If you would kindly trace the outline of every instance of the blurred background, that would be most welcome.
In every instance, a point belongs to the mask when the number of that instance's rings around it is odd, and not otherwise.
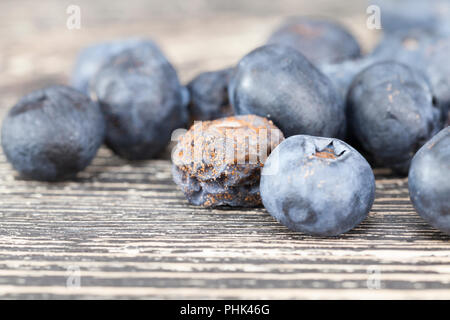
[[[25,93],[55,83],[67,83],[77,54],[82,47],[102,41],[131,36],[143,36],[155,39],[176,68],[182,81],[187,82],[199,72],[225,67],[234,64],[246,53],[265,42],[270,34],[287,16],[300,15],[327,17],[342,23],[350,29],[366,52],[374,45],[379,34],[379,30],[369,30],[366,26],[366,14],[367,2],[359,0],[336,1],[330,0],[282,0],[278,1],[264,0],[164,0],[129,0],[125,1],[99,0],[79,0],[75,1],[47,0],[42,1],[24,0],[1,0],[0,8],[0,116],[9,108]],[[81,10],[81,28],[71,30],[67,28],[66,24],[70,14],[66,11],[70,5],[77,5]]]

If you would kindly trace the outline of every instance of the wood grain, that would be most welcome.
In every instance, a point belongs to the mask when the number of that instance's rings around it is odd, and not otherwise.
[[[52,184],[22,180],[14,174],[2,156],[0,187],[0,295],[4,298],[237,298],[242,299],[277,298],[449,298],[450,262],[449,237],[429,227],[414,211],[409,201],[405,180],[390,176],[387,170],[377,170],[377,198],[369,217],[359,227],[338,238],[315,238],[290,231],[273,220],[264,209],[248,210],[225,209],[220,210],[202,209],[188,205],[171,181],[169,160],[156,160],[130,165],[103,148],[92,165],[74,181]],[[66,287],[73,268],[79,271],[81,288]],[[368,289],[378,282],[379,289]]]
[[[103,147],[92,164],[73,181],[52,184],[24,180],[16,175],[0,152],[0,299],[85,298],[159,298],[303,299],[450,299],[450,258],[449,237],[431,228],[416,214],[409,200],[406,179],[395,177],[386,169],[376,169],[376,200],[368,218],[351,232],[335,238],[316,238],[293,232],[274,221],[263,208],[242,210],[232,209],[213,210],[190,206],[172,182],[169,159],[132,163],[120,160]],[[88,19],[82,31],[70,32],[64,28],[65,8],[57,1],[46,1],[42,7],[31,1],[7,1],[0,3],[0,71],[0,119],[22,94],[50,83],[65,82],[78,49],[92,42],[135,34],[151,36],[157,39],[174,62],[184,82],[200,71],[226,66],[263,41],[283,16],[299,12],[332,16],[336,12],[343,12],[339,16],[358,36],[365,48],[371,48],[377,36],[361,27],[365,12],[350,6],[360,1],[348,1],[349,12],[329,1],[315,1],[315,7],[307,1],[284,0],[275,10],[265,1],[267,9],[254,12],[251,5],[224,9],[215,1],[195,1],[204,6],[197,10],[177,7],[176,2],[169,2],[172,7],[164,11],[153,1],[128,1],[128,10],[116,3],[108,10],[102,7],[103,1],[79,1]],[[24,3],[30,10],[19,10]],[[70,287],[77,282],[78,275],[80,287]]]

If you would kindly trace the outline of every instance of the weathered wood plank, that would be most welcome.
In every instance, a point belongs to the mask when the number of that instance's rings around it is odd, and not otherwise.
[[[0,298],[161,298],[314,299],[321,298],[450,299],[450,258],[449,237],[430,227],[416,214],[409,200],[406,179],[395,177],[387,169],[376,169],[377,186],[375,203],[368,218],[353,231],[336,238],[316,238],[292,232],[272,219],[263,208],[241,210],[235,209],[204,209],[190,206],[172,182],[169,158],[159,160],[131,163],[117,158],[103,147],[93,163],[73,181],[58,183],[45,183],[23,180],[16,175],[0,152]],[[0,5],[0,120],[11,105],[24,93],[51,83],[66,82],[78,48],[97,41],[131,35],[151,36],[159,42],[176,66],[184,82],[200,71],[224,67],[234,63],[245,53],[263,42],[283,16],[297,13],[336,16],[355,32],[367,51],[378,35],[364,28],[364,9],[359,1],[340,2],[320,0],[314,2],[294,0],[233,2],[212,1],[196,2],[198,7],[192,7],[190,2],[169,2],[130,0],[124,5],[119,2],[78,0],[85,18],[81,31],[68,31],[65,27],[65,8],[62,2],[54,0],[42,2],[4,0]],[[71,287],[79,275],[80,287]]]
[[[35,297],[86,298],[91,297],[114,298],[388,298],[449,298],[450,260],[449,237],[429,227],[414,211],[408,198],[405,179],[390,176],[387,170],[377,170],[377,199],[368,219],[351,232],[336,238],[316,238],[292,232],[275,222],[264,210],[202,209],[188,205],[171,181],[169,160],[158,160],[125,165],[106,149],[102,149],[95,161],[77,181],[52,184],[20,180],[1,156],[0,168],[4,174],[1,179],[0,230],[0,294],[5,298]],[[75,289],[65,286],[73,268],[80,271],[81,288]],[[378,281],[379,289],[368,289],[368,281]]]

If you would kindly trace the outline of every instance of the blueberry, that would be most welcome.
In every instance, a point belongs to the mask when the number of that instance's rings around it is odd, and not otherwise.
[[[352,134],[369,154],[381,164],[391,168],[401,174],[407,174],[410,162],[415,152],[441,128],[439,107],[438,108],[428,81],[424,75],[403,64],[392,62],[380,62],[369,67],[356,76],[349,91],[347,99],[347,108],[349,127]]]
[[[228,89],[230,101],[236,114],[254,114],[269,118],[281,129],[285,136],[289,136],[302,133],[319,136],[335,137],[343,135],[346,127],[344,105],[340,95],[329,79],[319,71],[300,53],[292,48],[278,45],[268,45],[256,49],[248,54],[241,60],[233,73]]]
[[[387,60],[394,60],[407,65],[420,71],[426,74],[429,79],[442,112],[442,122],[444,122],[450,110],[450,66],[447,62],[448,53],[450,49],[450,36],[444,36],[434,35],[422,30],[413,30],[405,32],[397,32],[389,36],[384,37],[383,41],[378,45],[371,55],[372,58],[378,61]]]
[[[341,93],[345,95],[348,91],[352,81],[356,75],[369,66],[376,63],[386,61],[396,61],[400,63],[405,64],[419,72],[425,74],[429,81],[434,95],[434,102],[439,108],[441,112],[441,127],[450,117],[450,64],[447,63],[448,52],[450,51],[450,37],[445,36],[434,35],[427,31],[423,30],[409,30],[407,31],[399,31],[384,37],[380,43],[372,53],[364,58],[345,62],[338,64],[324,65],[320,66],[321,71],[330,78]]]
[[[331,64],[324,64],[319,67],[320,71],[326,75],[333,83],[344,99],[347,94],[349,88],[355,76],[364,69],[376,62],[376,60],[370,57],[366,57],[359,59],[345,61],[341,63]]]
[[[359,45],[355,38],[339,23],[326,20],[303,17],[296,17],[290,19],[271,35],[267,44],[279,44],[289,46],[299,51],[314,64],[335,63],[356,58],[361,55],[361,50]]]
[[[175,182],[181,189],[190,203],[207,207],[231,206],[236,207],[253,207],[261,205],[261,200],[259,192],[260,170],[268,154],[275,148],[284,137],[280,130],[274,126],[272,122],[264,118],[253,115],[245,115],[209,121],[196,122],[187,133],[180,137],[179,141],[172,154],[173,168],[173,177]]]
[[[234,112],[229,102],[228,95],[228,83],[233,69],[230,68],[209,72],[204,72],[195,77],[187,86],[190,93],[190,99],[189,110],[191,122],[198,120],[212,120],[224,117],[232,116]]]
[[[172,132],[178,128],[185,127],[187,123],[187,110],[188,94],[187,89],[181,86],[175,70],[155,44],[147,43],[140,46],[126,50],[115,56],[102,67],[92,82],[92,90],[99,102],[106,119],[107,128],[105,142],[116,154],[130,160],[140,160],[153,158],[163,151],[170,141]]]
[[[450,65],[448,62],[448,52],[450,52],[450,37],[440,40],[435,41],[424,49],[424,55],[427,56],[425,65],[426,67],[424,71],[428,76],[434,91],[437,101],[442,113],[443,122],[445,123],[446,119],[450,118]]]
[[[411,30],[400,30],[393,33],[385,35],[373,52],[363,58],[336,64],[321,65],[320,70],[332,80],[342,94],[346,94],[355,75],[374,63],[386,61],[396,61],[407,65],[425,74],[429,79],[442,113],[442,123],[447,117],[447,115],[450,111],[450,66],[447,62],[447,56],[450,49],[450,36],[445,36],[433,34],[426,30],[415,29]]]
[[[409,191],[411,200],[417,212],[432,226],[450,235],[450,136],[450,127],[446,127],[425,144],[416,154],[412,160],[408,178]]]
[[[67,179],[72,177],[89,165],[103,141],[105,128],[104,120],[98,105],[83,94],[71,88],[63,86],[53,86],[33,92],[23,97],[9,112],[3,121],[2,132],[2,146],[7,159],[19,173],[26,177],[37,180],[52,181]]]
[[[335,236],[349,231],[365,219],[374,201],[375,189],[375,179],[370,166],[367,162],[357,151],[347,144],[337,139],[299,135],[284,140],[269,156],[262,171],[260,190],[263,203],[268,212],[281,223],[290,229],[312,235],[321,236]]]
[[[425,30],[419,30],[398,31],[391,34],[385,35],[369,56],[378,61],[387,60],[394,60],[406,64],[410,66],[419,65],[426,62],[425,48],[437,40],[441,38]]]
[[[387,34],[393,33],[398,31],[423,30],[437,34],[448,34],[448,29],[449,25],[448,21],[450,10],[450,3],[446,0],[435,0],[431,1],[417,0],[372,0],[371,3],[376,5],[380,8],[381,16],[381,24],[383,32]]]
[[[324,64],[319,66],[320,70],[332,80],[341,93],[345,96],[355,76],[364,69],[378,62],[389,61],[397,61],[426,73],[426,67],[429,61],[423,49],[427,47],[437,39],[435,35],[423,30],[410,30],[406,31],[402,30],[384,36],[378,45],[370,54],[358,59],[346,61],[335,64]]]
[[[71,85],[75,88],[87,94],[89,93],[89,84],[91,80],[104,64],[113,56],[125,50],[142,45],[144,43],[152,41],[136,38],[131,38],[127,39],[123,39],[106,42],[90,46],[82,50],[79,54],[72,72]]]

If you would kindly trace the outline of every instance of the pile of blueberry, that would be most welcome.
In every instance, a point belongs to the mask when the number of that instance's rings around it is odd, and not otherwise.
[[[450,31],[436,18],[423,25],[410,22],[421,17],[422,12],[409,13],[403,17],[393,14],[386,16],[387,33],[373,52],[363,56],[358,41],[342,26],[333,22],[305,17],[290,19],[273,33],[266,44],[251,51],[234,66],[221,70],[202,73],[185,86],[180,83],[176,72],[154,41],[137,38],[113,41],[88,47],[79,56],[72,76],[72,86],[52,86],[26,95],[8,113],[2,125],[2,146],[7,159],[21,175],[35,180],[56,181],[72,178],[89,164],[103,143],[119,156],[129,160],[155,159],[168,145],[173,131],[179,128],[190,128],[180,139],[172,154],[174,180],[192,204],[207,207],[253,207],[263,205],[272,216],[290,229],[317,236],[335,236],[351,230],[368,216],[375,197],[375,179],[371,166],[389,167],[399,175],[407,175],[411,200],[418,213],[433,226],[450,234],[450,74],[448,54],[450,47]]]

